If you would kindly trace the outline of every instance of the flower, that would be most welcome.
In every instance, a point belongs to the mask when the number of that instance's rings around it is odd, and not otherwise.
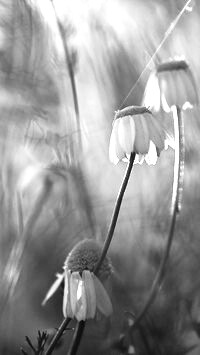
[[[78,321],[95,318],[97,311],[105,316],[110,316],[112,312],[112,305],[109,296],[102,283],[104,281],[109,277],[112,271],[112,267],[107,256],[103,262],[99,271],[98,277],[94,274],[94,270],[101,253],[101,246],[96,242],[89,239],[85,239],[76,245],[69,254],[64,264],[64,274],[57,274],[57,279],[50,288],[43,302],[44,305],[64,281],[63,312],[64,316],[77,319]]]
[[[131,153],[136,153],[136,155],[134,163],[141,163],[145,160],[149,165],[151,164],[155,165],[157,161],[157,158],[162,150],[167,147],[166,142],[166,134],[161,124],[152,114],[150,110],[145,107],[135,106],[131,106],[116,112],[111,135],[109,149],[109,159],[116,165],[120,160],[127,161]]]
[[[177,59],[179,60],[171,60],[158,65],[157,69],[152,72],[147,83],[144,96],[143,103],[144,105],[157,112],[162,107],[165,112],[170,112],[172,106],[175,105],[181,108],[185,109],[194,105],[198,104],[198,95],[196,87],[194,78],[187,62],[184,60]]]

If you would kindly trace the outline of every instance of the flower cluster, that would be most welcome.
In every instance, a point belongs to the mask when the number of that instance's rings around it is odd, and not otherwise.
[[[162,125],[152,114],[150,110],[145,107],[136,106],[132,106],[116,112],[113,125],[113,129],[111,134],[109,150],[109,156],[112,163],[117,164],[120,160],[127,161],[129,158],[131,153],[135,153],[136,155],[134,163],[141,163],[145,160],[149,164],[156,164],[157,158],[162,150],[167,147],[166,140],[166,135]]]
[[[154,70],[150,76],[146,86],[143,103],[146,106],[157,112],[162,107],[163,111],[170,112],[172,106],[175,105],[181,108],[185,109],[192,106],[198,104],[198,95],[196,87],[194,78],[188,64],[185,60],[171,60],[161,64]]]
[[[112,312],[112,305],[109,296],[102,283],[109,277],[112,271],[112,267],[108,258],[105,258],[101,266],[97,277],[93,272],[101,253],[101,246],[96,242],[89,239],[85,239],[76,245],[69,254],[64,264],[64,274],[57,274],[57,279],[51,287],[46,296],[43,302],[43,305],[52,296],[64,280],[63,311],[65,317],[75,318],[79,321],[94,318],[98,312],[106,316],[110,316]]]

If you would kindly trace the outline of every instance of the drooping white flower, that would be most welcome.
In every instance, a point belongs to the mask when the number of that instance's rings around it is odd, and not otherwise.
[[[104,287],[102,282],[106,280],[110,274],[112,269],[109,259],[106,257],[99,271],[98,278],[93,272],[99,258],[101,250],[99,244],[94,241],[89,239],[85,239],[77,244],[68,255],[64,265],[64,274],[57,274],[57,279],[53,284],[47,294],[43,302],[44,305],[47,301],[55,292],[64,281],[63,308],[63,316],[77,319],[78,321],[95,318],[97,311],[105,316],[110,316],[112,312],[112,305],[106,289]]]
[[[180,108],[185,109],[193,106],[198,104],[199,100],[194,78],[188,64],[185,60],[179,59],[180,60],[170,60],[159,65],[157,67],[151,74],[148,80],[145,91],[143,102],[144,105],[157,113],[161,108],[166,112],[170,112],[172,106],[175,105]]]
[[[145,160],[149,164],[155,165],[158,157],[163,149],[167,147],[166,140],[167,139],[166,134],[162,125],[152,114],[150,110],[145,107],[136,106],[132,106],[116,112],[111,135],[109,149],[109,159],[116,165],[120,160],[127,161],[131,153],[136,153],[136,155],[134,163],[141,163]]]

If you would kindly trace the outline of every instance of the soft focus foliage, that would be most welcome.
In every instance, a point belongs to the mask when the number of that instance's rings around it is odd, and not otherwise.
[[[159,1],[119,0],[55,0],[54,2],[64,26],[70,61],[75,73],[80,113],[81,133],[76,119],[71,84],[62,43],[51,2],[47,0],[0,0],[0,150],[1,164],[0,197],[1,201],[0,228],[0,354],[19,354],[20,346],[24,344],[25,334],[35,340],[38,331],[57,327],[62,319],[62,292],[58,293],[44,308],[41,303],[54,278],[55,273],[62,268],[64,258],[76,243],[85,238],[93,238],[101,242],[104,240],[115,200],[125,167],[123,161],[116,167],[109,163],[108,148],[114,111],[128,105],[140,105],[146,83],[152,67],[147,67],[131,94],[127,96],[162,39],[169,25],[184,5],[184,0]],[[128,334],[129,324],[125,311],[137,313],[145,300],[162,255],[169,223],[173,168],[173,150],[169,149],[160,158],[155,167],[135,166],[121,210],[114,239],[110,250],[114,271],[109,286],[114,311],[110,321],[97,322],[89,321],[79,350],[80,354],[96,354],[111,354],[110,345],[114,354],[120,352],[126,354],[134,339],[122,337]],[[179,219],[171,256],[164,285],[142,327],[153,354],[177,355],[185,348],[199,343],[200,291],[199,279],[200,257],[199,232],[200,184],[199,180],[200,142],[199,108],[184,111],[186,154],[183,208]],[[186,11],[156,56],[155,63],[166,61],[169,57],[184,56],[189,63],[197,84],[200,80],[199,68],[200,54],[199,38],[200,26],[200,4],[197,0],[191,11]],[[15,245],[20,245],[23,228],[45,188],[47,179],[51,184],[51,189],[40,210],[39,217],[30,229],[23,256],[17,268],[19,279],[11,295],[9,291],[14,269],[5,274],[5,267]],[[143,355],[148,354],[143,337],[144,332],[137,332],[134,336],[135,347]],[[172,116],[163,112],[159,116],[169,133],[172,133]],[[69,329],[64,337],[64,345],[57,350],[57,354],[64,355],[72,334]],[[198,348],[190,354],[199,354]],[[78,143],[82,140],[82,150]]]

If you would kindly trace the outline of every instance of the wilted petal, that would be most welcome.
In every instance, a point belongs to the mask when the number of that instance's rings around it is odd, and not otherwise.
[[[131,128],[130,123],[131,116],[124,116],[126,117],[119,118],[118,133],[118,135],[119,143],[122,149],[125,153],[126,154],[131,154],[131,153],[133,150],[133,148],[135,136],[132,132],[133,132]]]
[[[65,281],[64,286],[63,303],[63,313],[65,317],[68,317],[73,318],[74,315],[73,315],[71,307],[70,296],[70,281],[71,273],[70,271],[66,269],[65,272]]]
[[[147,154],[149,147],[150,140],[149,139],[149,132],[147,124],[143,115],[136,115],[135,117],[134,115],[135,128],[136,132],[135,139],[134,149],[136,153],[145,154]]]
[[[46,305],[44,304],[49,300],[59,287],[61,284],[64,278],[64,273],[62,274],[58,274],[56,275],[57,277],[56,281],[53,283],[46,295],[42,303],[42,305]]]
[[[148,165],[155,165],[157,161],[158,156],[157,153],[156,147],[154,143],[151,140],[150,143],[149,150],[147,155],[145,155],[145,160]]]
[[[87,319],[94,318],[96,313],[96,293],[94,283],[94,276],[90,271],[86,270],[84,270],[82,276],[83,282],[85,286],[86,299],[87,307],[87,313],[86,317]]]
[[[70,302],[73,316],[75,316],[76,312],[77,302],[77,292],[79,283],[81,280],[81,278],[79,272],[72,272],[70,278],[69,288],[70,290]]]
[[[125,157],[125,153],[121,147],[119,142],[118,135],[118,129],[119,121],[117,118],[114,123],[110,139],[109,150],[109,158],[112,163],[116,164]]]
[[[111,302],[106,290],[105,289],[104,287],[97,277],[94,274],[94,284],[96,292],[96,296],[97,308],[100,312],[106,316],[110,316],[113,310]]]

